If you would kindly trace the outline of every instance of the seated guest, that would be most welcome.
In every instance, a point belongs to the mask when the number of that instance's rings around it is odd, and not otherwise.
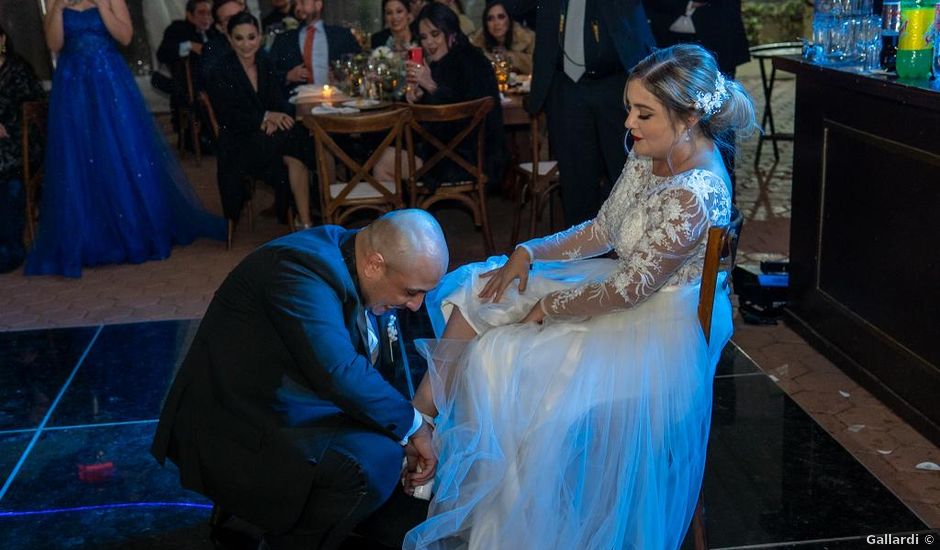
[[[227,29],[232,50],[219,60],[214,78],[207,83],[210,98],[218,117],[220,129],[217,159],[218,165],[218,180],[225,218],[237,221],[245,201],[249,198],[244,183],[244,174],[277,173],[281,161],[287,167],[289,184],[297,209],[300,226],[306,228],[311,226],[309,198],[309,167],[313,167],[313,148],[308,133],[299,125],[295,125],[294,109],[284,97],[270,60],[264,52],[259,52],[262,37],[258,20],[248,12],[240,12],[229,20]]]
[[[488,3],[484,9],[482,19],[483,23],[482,27],[470,36],[470,43],[482,49],[491,61],[498,55],[509,61],[514,72],[521,74],[531,74],[533,54],[535,45],[535,33],[521,25],[516,25],[509,15],[504,4],[501,0],[495,0]]]
[[[262,28],[266,31],[273,26],[277,26],[281,25],[285,18],[292,17],[294,10],[294,4],[293,0],[271,0],[272,9],[262,20]]]
[[[382,6],[385,28],[371,35],[370,46],[373,49],[384,46],[396,51],[403,51],[409,49],[417,40],[417,28],[414,22],[414,18],[410,11],[410,0],[383,0]]]
[[[419,34],[426,64],[420,65],[409,62],[407,79],[409,88],[405,96],[409,103],[444,104],[458,103],[489,96],[494,98],[496,103],[485,120],[485,170],[490,182],[500,182],[506,159],[505,139],[500,98],[494,72],[490,63],[479,49],[470,45],[467,38],[460,30],[456,14],[445,6],[437,3],[429,3],[418,16]],[[433,188],[437,182],[467,180],[466,171],[448,158],[436,165],[424,182],[426,186]],[[375,176],[383,182],[394,178],[394,151],[390,148],[375,168]],[[455,123],[437,123],[429,130],[446,143],[466,125],[463,121]],[[465,140],[455,151],[466,159],[475,159],[474,140]],[[427,158],[428,151],[422,151],[423,143],[418,145],[417,156]],[[421,166],[421,158],[417,158],[417,167]]]
[[[165,31],[157,52],[157,59],[169,69],[173,77],[173,86],[171,96],[172,119],[174,130],[180,131],[177,112],[180,107],[189,104],[187,76],[184,68],[183,59],[189,59],[190,67],[190,76],[195,94],[204,89],[200,65],[205,44],[213,37],[222,35],[212,25],[212,0],[186,0],[186,19],[173,21]]]
[[[215,0],[212,9],[212,15],[214,22],[214,27],[217,33],[213,35],[204,47],[201,62],[201,78],[205,81],[209,81],[211,72],[217,63],[231,48],[227,33],[227,24],[231,17],[238,13],[246,11],[246,5],[245,0]]]
[[[26,61],[15,53],[6,32],[0,27],[0,274],[15,270],[25,259],[25,250],[23,241],[25,202],[25,191],[22,179],[23,157],[21,127],[23,102],[44,98],[45,94],[32,69]],[[31,148],[31,152],[39,159],[39,151]]]
[[[278,35],[270,51],[275,63],[275,70],[282,87],[288,92],[301,84],[328,85],[330,64],[344,55],[359,52],[361,48],[352,33],[348,28],[324,24],[322,18],[323,0],[297,0],[295,14],[296,19],[302,22],[301,28],[288,31]]]
[[[468,36],[474,32],[475,27],[471,19],[465,15],[465,12],[461,0],[437,0],[437,2],[444,4],[452,10],[458,18],[460,31]]]

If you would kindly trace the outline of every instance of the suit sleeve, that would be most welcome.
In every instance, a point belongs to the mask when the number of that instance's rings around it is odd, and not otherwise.
[[[298,34],[291,32],[278,35],[271,48],[270,54],[274,67],[274,73],[278,83],[284,89],[287,85],[287,74],[293,67],[290,62],[289,55],[291,45],[296,48],[298,47],[291,39],[296,40]]]
[[[305,381],[318,395],[333,402],[350,416],[385,433],[397,440],[403,439],[411,427],[414,419],[414,410],[410,403],[394,389],[356,348],[345,325],[343,305],[335,290],[309,268],[289,258],[279,260],[278,272],[269,288],[266,301],[269,318],[305,377]]]
[[[157,51],[157,60],[169,67],[180,60],[179,51],[179,44],[184,41],[182,29],[174,21],[166,30]]]

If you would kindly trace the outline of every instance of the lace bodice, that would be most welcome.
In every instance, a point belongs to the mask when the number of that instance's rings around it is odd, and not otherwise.
[[[553,235],[523,243],[533,260],[572,260],[593,257],[615,249],[620,259],[620,267],[605,279],[547,295],[540,301],[547,315],[591,316],[632,307],[663,287],[693,283],[700,279],[708,227],[730,223],[731,196],[725,182],[717,175],[707,170],[695,169],[672,176],[662,177],[652,174],[652,159],[631,154],[620,177],[596,218]]]

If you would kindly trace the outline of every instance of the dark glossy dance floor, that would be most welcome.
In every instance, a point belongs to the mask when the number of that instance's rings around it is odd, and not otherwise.
[[[127,325],[0,333],[0,525],[0,545],[5,549],[82,548],[212,548],[206,524],[210,504],[198,495],[180,489],[174,467],[160,468],[147,453],[161,402],[174,369],[195,331],[196,321],[169,321]],[[705,487],[709,541],[711,548],[861,548],[868,534],[927,532],[926,527],[896,498],[732,345],[726,351],[715,382],[715,407]]]

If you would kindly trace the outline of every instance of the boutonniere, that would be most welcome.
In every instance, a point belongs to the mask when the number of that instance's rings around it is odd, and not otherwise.
[[[388,322],[386,327],[386,331],[389,343],[389,350],[390,362],[394,363],[394,343],[397,342],[399,337],[397,325],[397,316],[392,312],[388,317]]]

